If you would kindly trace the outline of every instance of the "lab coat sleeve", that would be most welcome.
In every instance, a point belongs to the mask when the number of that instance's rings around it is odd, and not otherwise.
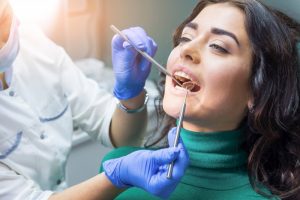
[[[102,144],[103,144],[109,147],[113,147],[109,135],[109,131],[111,119],[116,106],[116,99],[105,88],[101,88],[98,83],[93,80],[86,77],[67,55],[63,49],[61,49],[61,53],[62,57],[60,65],[61,75],[61,79],[63,90],[67,96],[72,113],[72,117],[74,122],[74,125],[80,127],[84,131],[88,133],[92,138],[100,140]]]
[[[12,170],[7,166],[4,164],[0,162],[0,199],[23,200],[46,200],[54,193],[51,191],[42,191],[37,184],[35,184],[32,180],[28,179]]]

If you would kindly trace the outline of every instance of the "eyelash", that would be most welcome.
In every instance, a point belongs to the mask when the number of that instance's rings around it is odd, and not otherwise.
[[[211,47],[222,53],[226,53],[225,54],[229,53],[226,49],[216,44],[210,44],[209,47]]]
[[[188,42],[192,40],[186,37],[180,37],[178,40],[178,44],[186,43],[187,42]]]
[[[228,50],[227,50],[224,48],[216,44],[211,44],[208,46],[222,53],[227,54],[229,53]],[[178,44],[182,44],[190,41],[192,40],[186,37],[180,37],[178,40]]]

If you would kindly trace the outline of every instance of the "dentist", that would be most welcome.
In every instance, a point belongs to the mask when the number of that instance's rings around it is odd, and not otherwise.
[[[113,63],[116,80],[114,88],[114,94],[120,101],[117,106],[112,95],[98,87],[97,83],[85,77],[73,63],[63,49],[49,40],[39,31],[29,32],[18,23],[7,0],[0,0],[0,7],[0,199],[41,200],[49,199],[53,200],[60,199],[111,199],[127,188],[133,186],[139,187],[157,196],[165,198],[173,191],[183,174],[188,162],[188,156],[182,143],[176,148],[168,148],[155,151],[146,150],[107,162],[105,166],[105,172],[75,186],[67,188],[65,177],[65,171],[66,161],[71,148],[72,135],[74,126],[78,126],[93,138],[108,146],[138,145],[147,120],[147,112],[145,108],[147,94],[143,88],[150,71],[150,63],[140,58],[130,45],[115,36],[112,42],[113,52]],[[157,47],[153,40],[140,28],[131,28],[123,32],[141,49],[153,56]],[[165,165],[175,160],[173,179],[166,179]],[[174,138],[174,131],[170,131],[170,137]],[[140,36],[132,38],[136,34]]]

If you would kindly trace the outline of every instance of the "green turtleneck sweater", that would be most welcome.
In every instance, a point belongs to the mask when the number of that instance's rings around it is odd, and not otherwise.
[[[193,132],[182,129],[181,132],[181,137],[185,145],[190,157],[190,162],[185,174],[175,190],[170,197],[170,199],[182,199],[187,200],[191,199],[208,200],[256,200],[267,199],[254,191],[250,185],[246,169],[247,155],[241,148],[241,144],[243,141],[242,130],[208,133]],[[150,199],[159,199],[140,189],[132,187],[121,194],[115,199],[128,199],[132,200],[137,199],[141,199],[145,200]],[[127,147],[123,147],[112,151],[106,155],[103,161],[114,158],[121,157],[141,148]]]

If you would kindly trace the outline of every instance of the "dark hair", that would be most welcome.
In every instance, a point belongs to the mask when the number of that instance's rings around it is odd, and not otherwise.
[[[173,39],[174,46],[178,46],[178,40],[181,36],[182,31],[186,24],[193,20],[203,8],[210,4],[221,3],[229,3],[241,9],[245,15],[245,26],[251,43],[253,55],[253,60],[250,84],[253,96],[253,102],[254,106],[244,120],[246,128],[246,137],[245,148],[248,153],[248,174],[253,188],[259,193],[267,195],[260,190],[258,185],[262,184],[269,188],[272,194],[276,195],[283,199],[300,199],[300,73],[299,58],[297,48],[297,43],[300,37],[300,26],[297,22],[280,12],[267,7],[257,0],[201,0],[196,6],[191,14],[177,29],[174,34]],[[166,135],[171,126],[175,126],[175,119],[165,114],[161,108],[157,110],[163,117],[165,124],[162,135],[160,139]],[[164,80],[160,84],[163,96]]]

